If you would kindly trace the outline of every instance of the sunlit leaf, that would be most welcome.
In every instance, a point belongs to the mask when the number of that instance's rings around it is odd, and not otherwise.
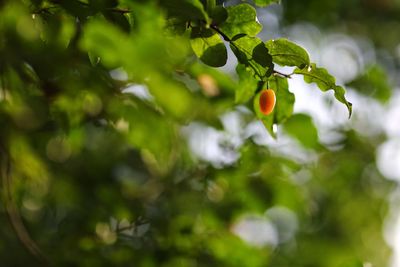
[[[197,27],[193,28],[191,36],[191,40],[190,40],[192,48],[195,53],[202,61],[208,65],[215,67],[220,67],[226,64],[227,58],[227,51],[225,45],[222,40],[220,36],[211,30],[209,29],[202,29]]]
[[[231,6],[227,8],[228,13],[228,17],[226,21],[220,26],[221,31],[230,38],[233,38],[235,35],[244,33],[252,37],[256,36],[261,30],[262,26],[257,22],[256,17],[256,10],[251,6],[247,4],[240,4],[238,5]]]
[[[343,87],[336,85],[334,77],[328,73],[326,69],[322,68],[318,68],[314,62],[308,68],[300,69],[296,68],[294,72],[296,74],[300,74],[304,76],[304,80],[308,83],[316,83],[319,88],[323,91],[332,90],[334,91],[335,98],[340,102],[346,105],[349,113],[349,118],[352,113],[352,103],[348,102],[345,96],[345,90]]]
[[[266,47],[268,48],[269,52],[272,57],[274,62],[280,65],[285,66],[296,66],[301,69],[310,64],[309,56],[307,52],[303,48],[292,42],[286,39],[282,38],[283,39],[270,40],[266,42]]]

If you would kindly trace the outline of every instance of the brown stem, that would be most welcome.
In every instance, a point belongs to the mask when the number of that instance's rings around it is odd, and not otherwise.
[[[2,187],[2,193],[4,201],[5,208],[9,218],[11,224],[18,238],[22,244],[28,251],[31,254],[40,261],[46,266],[50,266],[48,259],[42,252],[36,243],[31,237],[26,228],[14,200],[12,190],[11,191],[12,186],[11,165],[9,157],[7,152],[0,146],[1,165]]]
[[[291,74],[287,74],[279,72],[280,71],[273,70],[273,74],[276,75],[286,78],[291,78]]]

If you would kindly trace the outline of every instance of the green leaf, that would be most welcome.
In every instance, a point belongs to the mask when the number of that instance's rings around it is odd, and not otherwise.
[[[230,45],[232,50],[235,55],[240,63],[246,65],[244,66],[250,67],[254,75],[258,76],[261,79],[270,75],[273,69],[272,58],[269,54],[267,49],[262,41],[258,38],[254,37],[245,36],[233,41]]]
[[[167,19],[166,22],[165,29],[167,34],[172,35],[176,34],[177,35],[181,35],[185,32],[187,28],[186,21],[178,18],[169,18],[171,19]]]
[[[232,39],[235,35],[244,33],[252,37],[256,36],[260,32],[262,28],[261,24],[258,23],[256,19],[256,10],[251,6],[247,4],[238,4],[240,5],[231,6],[227,8],[228,13],[228,17],[226,21],[220,26],[220,30],[227,36]]]
[[[265,68],[273,69],[272,68],[272,58],[269,52],[264,43],[259,43],[253,50],[252,55],[252,59],[260,65]]]
[[[274,90],[276,97],[276,102],[275,107],[272,113],[268,115],[264,115],[260,110],[259,102],[260,92],[255,95],[253,105],[255,112],[257,116],[263,123],[265,127],[272,137],[276,138],[276,134],[273,129],[273,125],[282,123],[292,116],[295,97],[293,93],[288,90],[288,85],[287,78],[273,76],[268,79],[268,88]]]
[[[239,79],[239,85],[236,91],[235,92],[235,103],[239,104],[240,103],[244,103],[248,101],[254,94],[257,88],[258,82],[258,80],[254,78],[254,76],[249,67],[246,67],[246,66],[242,64],[238,64],[236,68],[236,71],[238,75]]]
[[[304,147],[309,148],[318,148],[319,146],[318,137],[318,133],[316,128],[310,116],[303,114],[295,114],[285,122],[284,127],[285,131],[291,136],[297,139]]]
[[[333,76],[329,74],[327,70],[323,68],[318,68],[314,62],[307,68],[302,69],[296,68],[294,73],[303,75],[305,82],[310,83],[316,83],[318,87],[319,87],[321,91],[333,90],[336,99],[340,102],[346,105],[349,113],[349,118],[351,117],[352,111],[352,103],[348,102],[345,97],[345,90],[343,87],[336,85],[335,80]]]
[[[214,25],[218,25],[226,21],[228,17],[228,13],[226,9],[225,8],[221,6],[218,6],[213,9],[212,10],[210,16]]]
[[[388,81],[388,77],[385,71],[381,66],[377,65],[372,65],[367,68],[365,72],[354,80],[346,85],[353,87],[364,95],[371,96],[377,99],[383,103],[387,102],[390,98],[392,92],[392,88]]]
[[[102,12],[105,18],[115,25],[118,25],[123,31],[128,32],[130,31],[131,27],[131,26],[127,18],[124,14],[111,11],[107,10],[107,11]]]
[[[203,4],[198,0],[170,0],[166,1],[160,1],[160,3],[167,11],[169,17],[175,17],[186,20],[197,20],[195,19],[204,20],[207,22],[210,20],[207,13],[204,8]]]
[[[85,25],[84,34],[80,41],[81,48],[91,53],[91,56],[94,57],[99,56],[104,64],[109,67],[116,67],[121,64],[121,47],[127,43],[127,39],[119,29],[112,25],[101,21],[91,21]]]
[[[257,6],[264,7],[269,5],[273,3],[279,3],[279,0],[253,0],[253,1]]]
[[[210,75],[216,82],[219,88],[220,89],[228,94],[232,94],[232,92],[236,89],[237,85],[235,81],[233,80],[231,76],[226,73],[219,70],[220,69],[213,68],[199,62],[195,62],[194,64],[190,66],[189,72],[192,76],[197,77],[200,75],[205,74]]]
[[[209,29],[203,29],[196,27],[192,31],[190,43],[195,54],[206,64],[210,66],[216,67],[220,67],[226,64],[227,58],[227,51],[225,45],[222,40],[220,36]]]
[[[268,80],[269,89],[270,88],[274,89],[276,93],[276,105],[274,111],[274,123],[278,124],[282,123],[292,116],[295,99],[295,95],[289,91],[287,78],[284,78],[276,76],[271,76]]]
[[[269,40],[266,45],[272,57],[274,62],[280,65],[285,66],[296,66],[301,69],[310,64],[309,54],[301,47],[294,43],[286,39],[282,38],[282,39],[273,40]]]

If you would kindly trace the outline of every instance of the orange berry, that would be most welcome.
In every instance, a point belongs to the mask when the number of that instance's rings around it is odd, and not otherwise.
[[[275,92],[271,89],[265,89],[261,91],[259,100],[259,104],[261,112],[265,115],[269,115],[273,110],[275,106],[276,99]]]

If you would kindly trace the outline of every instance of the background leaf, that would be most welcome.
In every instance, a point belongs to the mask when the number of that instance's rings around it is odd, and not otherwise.
[[[313,122],[311,117],[305,114],[299,113],[289,118],[283,125],[285,131],[290,135],[298,140],[303,146],[307,148],[314,149],[318,148],[319,144],[318,139],[318,133],[316,128]]]
[[[277,3],[281,0],[253,0],[253,1],[257,6],[264,7],[269,5],[273,3]]]
[[[204,8],[203,4],[198,0],[170,0],[166,1],[160,1],[160,3],[167,11],[169,16],[176,17],[182,19],[191,20],[202,19],[208,22],[209,21],[209,17],[207,13]]]
[[[385,70],[381,66],[377,65],[372,65],[367,67],[363,74],[359,76],[355,79],[346,85],[353,87],[362,94],[373,97],[384,103],[388,101],[392,93],[392,87],[389,81],[388,76]]]

